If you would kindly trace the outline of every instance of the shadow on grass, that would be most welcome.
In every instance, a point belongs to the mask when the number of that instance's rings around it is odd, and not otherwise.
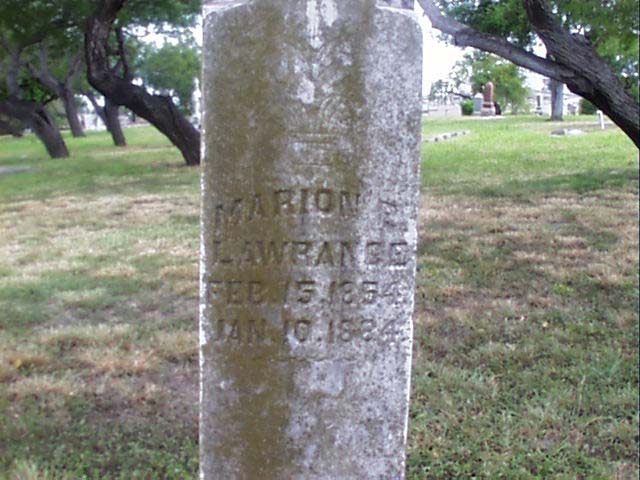
[[[169,162],[161,162],[153,164],[116,161],[80,161],[74,159],[66,160],[64,164],[43,163],[34,167],[34,171],[16,175],[0,177],[0,199],[7,201],[40,199],[55,196],[76,195],[108,196],[151,193],[174,192],[178,189],[188,188],[196,192],[198,188],[199,169],[186,167]]]
[[[498,198],[507,198],[517,200],[526,200],[533,196],[565,192],[584,194],[605,190],[621,190],[631,187],[638,188],[639,174],[638,169],[630,168],[614,170],[610,169],[594,170],[580,173],[538,178],[531,180],[516,180],[494,186],[484,187],[472,192],[481,197]]]
[[[407,467],[409,480],[452,478],[637,478],[638,293],[637,256],[625,249],[624,236],[637,227],[626,225],[627,232],[616,231],[617,222],[600,226],[602,212],[591,217],[560,212],[549,219],[548,211],[501,201],[499,207],[511,209],[499,221],[489,205],[481,212],[458,200],[437,204],[442,211],[428,226],[419,245],[416,340]],[[537,217],[535,229],[531,227],[531,217]],[[615,208],[629,208],[622,202]],[[559,202],[559,211],[568,204]]]
[[[145,398],[144,388],[140,386],[136,396],[129,398],[107,392],[63,396],[42,392],[20,400],[19,404],[12,405],[9,400],[0,400],[0,409],[6,413],[0,420],[0,431],[7,442],[0,449],[0,472],[10,471],[14,462],[29,462],[53,474],[52,478],[84,478],[140,479],[155,478],[182,480],[198,476],[197,408],[192,408],[188,415],[178,414],[165,401]]]

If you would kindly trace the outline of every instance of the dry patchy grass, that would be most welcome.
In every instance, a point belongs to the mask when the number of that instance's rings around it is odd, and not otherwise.
[[[409,478],[631,478],[637,476],[638,429],[637,397],[638,333],[638,187],[626,191],[602,192],[597,195],[563,194],[542,197],[531,203],[497,198],[478,203],[473,197],[424,195],[421,212],[420,259],[417,296],[415,367],[409,458]]]
[[[551,126],[537,121],[516,120],[435,126],[446,131],[472,128],[472,134],[454,143],[425,147],[425,194],[422,201],[408,476],[411,480],[461,478],[637,478],[638,252],[638,178],[628,167],[629,148],[611,132],[557,142],[555,153],[543,146]],[[198,175],[181,167],[179,158],[159,140],[140,130],[142,141],[125,150],[109,148],[106,138],[87,139],[89,156],[58,163],[36,160],[34,177],[12,177],[0,198],[0,412],[0,451],[0,478],[41,479],[92,478],[194,478],[197,470],[197,331]]]

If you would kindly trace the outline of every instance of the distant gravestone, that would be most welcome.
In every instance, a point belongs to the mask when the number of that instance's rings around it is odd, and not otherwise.
[[[204,110],[201,287],[201,477],[205,479],[403,479],[411,360],[413,295],[415,281],[419,168],[422,34],[412,12],[377,6],[375,0],[255,0],[251,1],[205,1],[203,100]]]
[[[535,114],[540,116],[544,114],[542,107],[542,97],[541,95],[537,95],[536,98],[536,105]]]
[[[474,96],[473,100],[474,104],[474,115],[480,115],[481,113],[484,99],[482,93],[478,93]]]
[[[483,88],[483,102],[481,114],[483,116],[494,116],[496,115],[494,95],[494,85],[491,81],[486,83]]]
[[[8,175],[12,175],[22,173],[29,172],[33,170],[33,168],[31,167],[0,167],[0,176]]]

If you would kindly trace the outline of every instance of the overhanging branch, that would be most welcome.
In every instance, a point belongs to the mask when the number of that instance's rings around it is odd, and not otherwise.
[[[418,0],[425,13],[431,21],[433,27],[442,32],[452,36],[455,45],[463,47],[471,47],[498,55],[511,61],[512,63],[550,78],[566,83],[568,79],[575,79],[574,72],[545,58],[536,55],[512,44],[506,40],[496,36],[480,32],[456,20],[443,15],[439,8],[433,0]]]
[[[544,43],[550,58],[543,58],[514,45],[501,37],[480,32],[456,20],[443,15],[434,0],[418,0],[434,27],[444,33],[452,36],[456,45],[472,47],[495,54],[515,64],[567,85],[571,91],[589,100],[612,119],[636,145],[640,145],[640,108],[637,101],[627,91],[608,63],[601,59],[587,39],[582,35],[571,33],[563,28],[547,0],[522,0],[531,26]]]

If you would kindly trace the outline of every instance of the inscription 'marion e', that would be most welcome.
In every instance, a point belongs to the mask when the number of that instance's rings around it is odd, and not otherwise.
[[[208,480],[351,479],[403,479],[410,376],[419,161],[422,34],[411,12],[376,5],[375,0],[229,0],[204,2],[204,106],[201,286],[201,477]]]

